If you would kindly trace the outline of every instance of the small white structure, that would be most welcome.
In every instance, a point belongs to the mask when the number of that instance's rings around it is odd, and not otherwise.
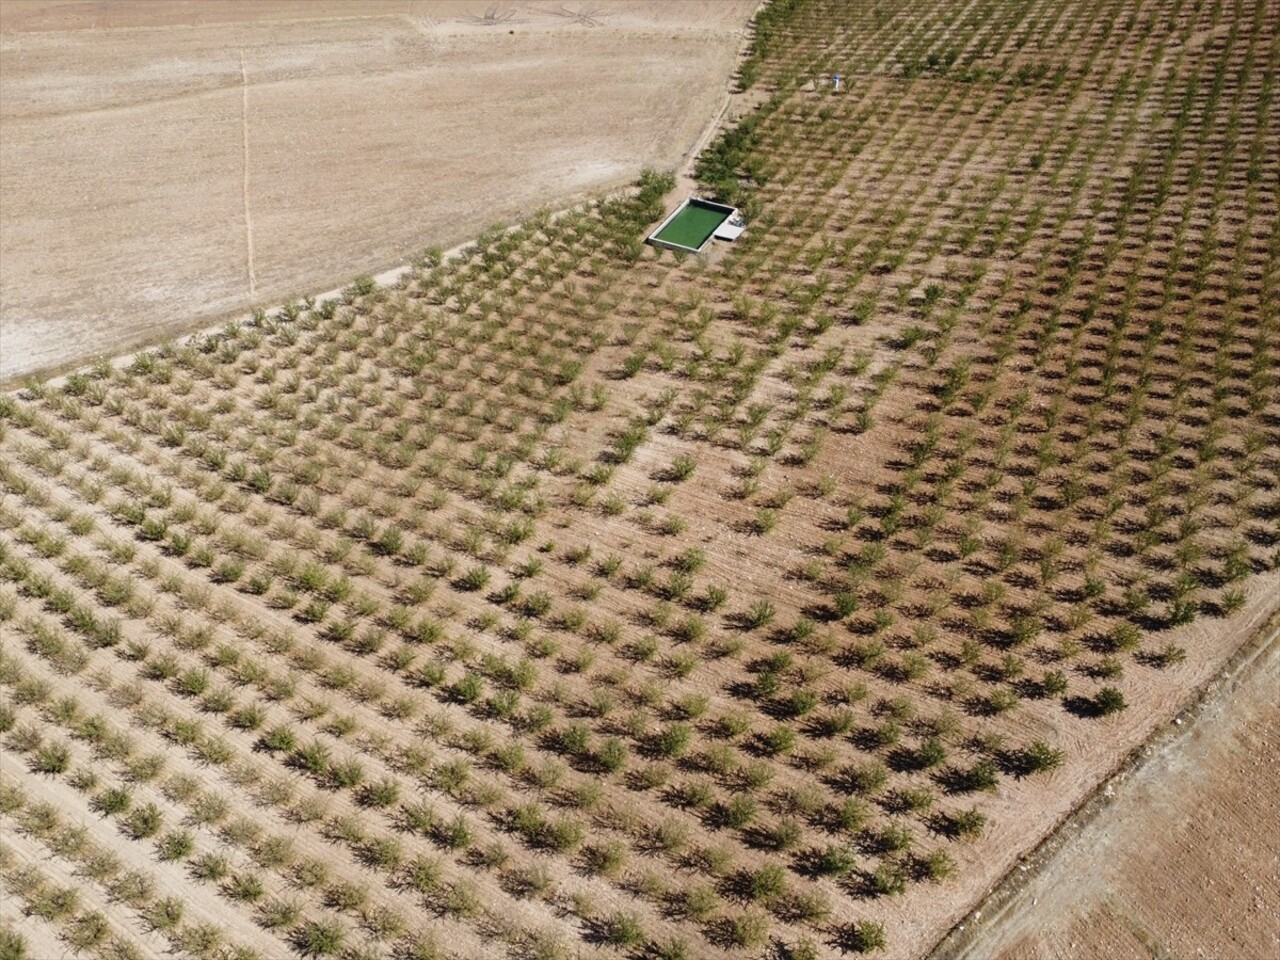
[[[718,239],[734,241],[746,230],[746,222],[736,211],[715,230],[714,237]]]
[[[837,73],[832,76],[833,91],[838,93],[841,89],[842,78],[840,74]]]

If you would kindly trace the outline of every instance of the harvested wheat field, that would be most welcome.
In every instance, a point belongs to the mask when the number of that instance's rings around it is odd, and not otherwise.
[[[622,187],[647,166],[678,165],[719,110],[754,0],[513,4],[466,0],[365,3],[77,3],[7,0],[0,10],[0,207],[0,383],[112,354],[391,266],[430,246],[451,246],[489,227],[592,192]]]
[[[594,958],[922,957],[983,906],[985,895],[1192,702],[1280,606],[1280,119],[1280,3],[1197,0],[977,0],[969,4],[777,0],[757,13],[727,126],[697,157],[699,192],[744,210],[748,232],[706,256],[679,256],[641,242],[679,200],[673,175],[649,171],[616,195],[484,230],[453,256],[410,250],[413,266],[390,285],[359,276],[335,299],[296,299],[236,324],[0,395],[0,930],[15,956]],[[1237,910],[1219,942],[1264,943],[1266,915]],[[489,31],[547,8],[485,7]],[[1221,797],[1261,782],[1243,765],[1221,773]]]

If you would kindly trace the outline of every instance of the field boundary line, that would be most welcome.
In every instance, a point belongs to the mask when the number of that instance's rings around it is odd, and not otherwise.
[[[1205,684],[1191,691],[1175,714],[1141,743],[1134,747],[1032,850],[1017,859],[1001,879],[975,905],[922,956],[927,960],[974,960],[975,941],[983,933],[993,928],[1021,904],[1020,895],[1084,829],[1105,814],[1121,795],[1120,790],[1135,774],[1161,759],[1164,751],[1191,737],[1206,710],[1231,693],[1270,654],[1280,648],[1280,604],[1274,604],[1263,620]]]
[[[159,340],[140,347],[127,348],[117,353],[98,358],[116,368],[127,366],[140,356],[153,352],[169,341],[177,345],[191,345],[204,337],[225,334],[228,324],[248,324],[254,322],[257,308],[246,311],[238,308],[224,314],[214,322],[201,322],[197,327],[176,334],[164,341]],[[633,180],[620,180],[611,187],[601,187],[579,195],[576,200],[551,212],[548,219],[553,222],[573,212],[589,208],[593,204],[631,196]],[[68,377],[76,372],[89,370],[96,361],[77,361],[47,372],[0,381],[0,394],[21,391],[30,380],[57,388],[65,384]],[[316,307],[330,300],[341,303],[355,276],[341,286],[318,293],[299,294],[283,297],[260,309],[267,313],[303,299],[310,299]],[[415,257],[370,275],[379,287],[392,290],[415,269]],[[453,259],[464,253],[476,240],[477,234],[440,252],[441,262]],[[526,217],[505,227],[504,232],[515,231],[525,222]]]
[[[684,193],[693,194],[697,193],[697,182],[694,172],[699,157],[721,130],[736,98],[745,99],[749,96],[749,91],[736,91],[741,69],[749,55],[754,36],[756,21],[762,11],[768,7],[773,0],[760,0],[745,26],[735,56],[735,67],[725,87],[719,108],[685,150],[681,166],[674,172],[677,182],[671,193],[679,194]],[[742,115],[746,116],[759,105],[754,105]]]
[[[250,298],[256,296],[256,279],[254,257],[253,230],[250,203],[250,164],[247,72],[244,49],[240,47],[240,63],[242,82],[242,130],[243,162],[242,193],[244,219],[245,223],[247,270]]]

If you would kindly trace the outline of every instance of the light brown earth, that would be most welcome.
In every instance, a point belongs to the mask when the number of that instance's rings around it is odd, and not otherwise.
[[[105,3],[5,2],[0,41],[0,383],[106,356],[281,299],[339,285],[361,273],[386,268],[431,245],[447,246],[536,209],[629,182],[643,167],[674,168],[695,149],[708,119],[718,113],[755,0],[675,0],[544,5],[466,0],[353,3]]]

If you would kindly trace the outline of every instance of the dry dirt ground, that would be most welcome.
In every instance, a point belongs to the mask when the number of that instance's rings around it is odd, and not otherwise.
[[[362,3],[234,2],[115,4],[17,1],[0,7],[0,206],[0,383],[109,355],[293,295],[326,289],[435,245],[446,246],[535,209],[631,181],[642,167],[674,168],[694,149],[706,122],[719,111],[754,0],[680,0],[539,4],[454,0]]]
[[[1159,106],[1211,85],[1214,64],[1244,64],[1242,45],[1168,60],[1140,44],[1153,29],[1135,19],[1078,81],[1016,97],[1004,86],[866,77],[843,98],[797,98],[768,124],[759,152],[779,164],[750,233],[718,263],[645,254],[632,266],[578,258],[592,234],[521,233],[503,282],[482,253],[445,267],[469,272],[412,277],[320,325],[247,329],[209,355],[192,347],[139,366],[14,398],[0,477],[16,663],[95,712],[111,709],[152,749],[195,764],[196,748],[169,748],[135,689],[185,723],[204,722],[218,765],[204,781],[312,856],[328,842],[335,873],[367,878],[379,902],[423,913],[346,821],[356,816],[381,840],[404,831],[337,783],[314,782],[255,746],[259,735],[214,719],[174,677],[205,645],[213,676],[305,737],[366,758],[368,780],[404,769],[404,798],[428,796],[445,818],[470,817],[481,853],[502,843],[508,862],[449,847],[442,870],[484,904],[429,923],[460,957],[494,957],[496,930],[567,932],[576,956],[622,956],[601,940],[614,913],[633,911],[654,943],[688,933],[694,957],[743,956],[725,930],[744,911],[740,871],[780,862],[784,822],[802,832],[787,883],[832,903],[831,919],[803,927],[782,898],[771,930],[786,943],[812,933],[828,959],[849,953],[841,927],[864,918],[885,923],[890,958],[919,957],[1218,673],[1280,601],[1280,570],[1251,563],[1234,617],[1203,616],[1150,638],[1188,653],[1162,671],[1132,659],[1119,684],[1129,709],[1107,719],[1084,717],[1039,692],[994,715],[979,700],[1061,667],[1080,696],[1102,685],[1100,638],[1121,618],[1107,605],[1072,627],[1092,561],[1113,598],[1149,566],[1164,581],[1171,561],[1129,559],[1156,476],[1151,452],[1162,435],[1191,451],[1211,435],[1207,416],[1186,415],[1179,434],[1158,432],[1179,416],[1170,389],[1134,404],[1142,430],[1120,442],[1118,409],[1080,433],[1074,416],[1099,401],[1116,306],[1133,290],[1144,303],[1129,337],[1115,339],[1123,399],[1136,379],[1171,250],[1143,239],[1147,227],[1206,251],[1204,290],[1166,305],[1175,324],[1152,338],[1157,380],[1187,379],[1194,411],[1252,388],[1246,355],[1275,366],[1276,349],[1262,325],[1255,346],[1224,307],[1252,317],[1267,300],[1275,203],[1243,189],[1245,142],[1257,143],[1259,176],[1274,183],[1275,146],[1248,70],[1224,71],[1233,106],[1193,116],[1180,152],[1163,143]],[[1182,517],[1201,524],[1215,568],[1230,528],[1272,548],[1276,410],[1238,402],[1223,421],[1262,444],[1255,457],[1236,444]],[[542,661],[531,691],[567,731],[629,738],[634,765],[609,781],[596,770],[556,767],[571,738],[535,738],[485,714],[470,681],[500,673],[488,655]],[[1189,175],[1163,204],[1141,200],[1142,223],[1079,242],[1078,223],[1123,201],[1127,174],[1110,163],[1113,148],[1189,166],[1198,154],[1233,157],[1225,192]],[[110,689],[52,674],[60,649],[45,630],[60,623],[40,578],[65,585],[104,622],[137,584],[122,643],[84,654],[116,677]],[[881,758],[898,764],[889,781],[953,812],[978,803],[990,826],[975,843],[945,842],[899,790],[875,800],[866,829],[827,827],[826,806],[862,790],[852,777]],[[1053,774],[1001,778],[989,794],[898,757],[937,726],[957,768],[1040,738],[1066,754]],[[590,842],[616,841],[627,861],[612,877],[514,838],[512,809],[530,796],[591,826]],[[911,884],[900,897],[869,897],[861,873],[894,863],[882,849],[900,824],[925,852],[950,852],[958,878]],[[1036,599],[1052,529],[1071,535],[1052,618],[1005,681],[995,671],[1023,604]],[[933,281],[959,315],[957,342],[926,363],[904,334],[929,315],[911,306],[913,290]],[[980,375],[941,423],[942,452],[907,486],[912,437],[926,434],[942,380],[975,356]],[[307,801],[332,794],[335,840],[286,820],[292,794],[252,802],[235,770],[292,782]],[[761,750],[788,693],[809,693],[847,729],[837,737],[794,717],[801,743],[790,756]],[[1039,448],[1098,473],[1075,509],[1032,497],[1035,476],[1066,495],[1068,471],[1038,466]],[[538,522],[508,550],[498,538],[518,510],[489,476],[536,480]],[[845,840],[859,843],[857,875],[810,880],[797,854]],[[675,717],[697,717],[697,749],[671,766],[655,758],[649,733]],[[762,801],[759,822],[740,830],[718,816],[719,803],[753,788]],[[849,427],[884,369],[902,373],[865,428]],[[1020,325],[1024,300],[1033,331],[1059,307],[1074,320],[1042,345]],[[652,824],[688,829],[697,857],[655,845]],[[1098,535],[1091,521],[1114,484],[1123,524]],[[537,391],[534,375],[571,359],[577,383]],[[681,912],[701,886],[724,899],[705,923]],[[1224,193],[1230,243],[1200,241],[1218,200]],[[1094,110],[1137,62],[1142,93]],[[872,543],[889,544],[871,581],[851,579]],[[636,422],[655,427],[625,459],[610,452]],[[841,620],[825,610],[847,584],[864,606]],[[383,628],[418,648],[424,673],[412,675]],[[697,597],[719,583],[733,588],[724,611],[704,610]],[[826,310],[849,312],[870,296],[870,322],[830,324]],[[842,34],[897,50],[901,38],[852,25]],[[28,798],[59,800],[50,783],[27,763]],[[938,540],[925,539],[928,499],[947,504]],[[459,761],[485,792],[444,791]],[[526,898],[525,871],[546,863],[545,898]],[[744,629],[741,615],[766,600],[773,629]],[[939,654],[916,680],[904,679],[908,653]],[[906,530],[878,522],[910,492]],[[1044,160],[1024,172],[1031,133],[1045,132]],[[698,584],[667,579],[692,549]],[[1099,17],[1063,26],[1083,50]],[[325,625],[325,580],[347,591]],[[510,739],[530,760],[483,760]],[[547,439],[553,401],[579,391]],[[405,544],[374,548],[378,528],[405,532]],[[496,301],[516,308],[509,319],[475,322]],[[1070,393],[1061,370],[1078,360],[1087,373]],[[795,457],[810,434],[828,439],[807,462]],[[404,837],[406,852],[428,851],[436,834]],[[851,6],[831,0],[818,38]],[[1192,490],[1190,454],[1168,469]],[[818,373],[828,347],[841,357],[826,384]],[[697,467],[692,478],[670,480],[681,453]],[[589,810],[577,777],[606,791]],[[996,451],[1004,430],[1021,439],[1009,459]],[[467,584],[492,564],[492,594]],[[979,545],[958,560],[970,516]],[[337,909],[314,890],[308,917]],[[1035,416],[1011,412],[1024,384]],[[1223,367],[1211,366],[1218,339],[1233,346]],[[302,678],[270,685],[261,665]],[[998,626],[971,615],[983,603],[996,608]],[[279,867],[267,877],[274,892],[293,883]],[[1011,211],[1007,227],[988,222],[991,206]],[[706,306],[707,341],[688,334]],[[1144,465],[1115,472],[1111,453]],[[804,304],[810,280],[830,292]],[[172,824],[185,813],[160,795]],[[768,775],[754,789],[739,769]],[[1228,290],[1237,255],[1243,283]],[[1224,133],[1235,120],[1253,140]]]
[[[1280,797],[1280,646],[1275,619],[1267,630],[1271,638],[1206,703],[1185,731],[1178,730],[1149,749],[1132,776],[1106,789],[1109,804],[1061,847],[1031,881],[993,912],[984,906],[986,917],[964,942],[947,943],[937,956],[958,959],[1038,960],[1042,958],[1207,957],[1248,959],[1280,956],[1280,836],[1273,828]]]

